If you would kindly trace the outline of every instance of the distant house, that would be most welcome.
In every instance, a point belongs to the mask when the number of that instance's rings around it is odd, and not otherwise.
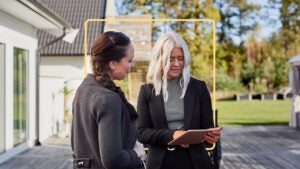
[[[36,118],[38,114],[37,91],[38,85],[37,76],[38,54],[39,50],[38,45],[37,32],[39,29],[44,30],[48,33],[54,35],[54,39],[63,39],[72,41],[70,34],[74,31],[71,25],[66,21],[36,1],[34,0],[0,0],[0,87],[0,163],[29,148],[37,141],[38,127]],[[40,132],[44,132],[42,128]]]
[[[37,0],[41,3],[46,6],[69,22],[74,27],[79,29],[78,35],[72,44],[67,43],[63,41],[59,41],[40,52],[41,56],[40,71],[40,104],[41,102],[40,111],[41,116],[40,121],[40,127],[47,128],[47,132],[41,133],[41,140],[45,139],[54,134],[57,134],[61,136],[65,136],[69,134],[69,125],[68,120],[70,119],[71,111],[71,103],[76,90],[84,77],[84,49],[83,45],[84,35],[84,21],[90,18],[104,18],[105,12],[106,0]],[[104,23],[90,23],[88,30],[88,44],[92,43],[103,31]],[[42,30],[38,32],[39,46],[42,46],[55,38]],[[66,93],[70,92],[67,96]]]

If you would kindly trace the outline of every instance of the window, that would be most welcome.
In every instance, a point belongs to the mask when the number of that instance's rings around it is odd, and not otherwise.
[[[14,133],[14,144],[15,146],[26,141],[28,136],[27,132],[28,124],[28,106],[29,102],[28,97],[28,76],[29,52],[26,50],[19,48],[14,48],[13,69],[13,84],[14,84],[13,88],[14,92],[13,101],[14,114],[13,118],[14,122],[13,125]]]
[[[5,102],[4,103],[5,92],[4,86],[5,88],[5,62],[4,64],[5,58],[5,45],[2,43],[0,43],[0,153],[4,152],[5,148],[4,149],[5,141],[4,143],[5,139],[5,115],[4,117],[5,111],[5,106],[4,108]]]

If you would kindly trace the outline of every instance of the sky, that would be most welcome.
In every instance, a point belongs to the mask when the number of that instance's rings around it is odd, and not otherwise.
[[[281,25],[279,21],[279,18],[280,14],[278,10],[272,10],[264,8],[263,8],[261,12],[261,14],[265,14],[270,18],[274,19],[275,20],[279,22],[274,25],[276,26],[268,24],[270,23],[265,22],[265,20],[260,20],[259,23],[261,24],[261,28],[260,35],[263,37],[270,37],[272,33],[276,32],[280,29]],[[262,6],[267,6],[268,4],[267,0],[249,0],[247,1],[251,2],[255,4],[258,4]]]

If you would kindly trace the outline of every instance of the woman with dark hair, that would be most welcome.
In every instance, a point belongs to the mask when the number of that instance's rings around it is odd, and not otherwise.
[[[137,141],[137,131],[135,121],[138,116],[136,111],[132,105],[128,102],[120,87],[116,86],[113,80],[123,80],[127,75],[133,65],[134,49],[129,38],[121,32],[108,31],[100,35],[93,44],[91,50],[91,63],[93,74],[88,74],[77,90],[73,103],[73,114],[71,140],[71,144],[74,155],[74,159],[73,164],[75,168],[108,169],[134,169],[140,165],[140,160],[145,154],[143,145]]]

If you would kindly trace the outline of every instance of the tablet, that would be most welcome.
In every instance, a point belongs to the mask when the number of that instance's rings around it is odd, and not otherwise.
[[[216,128],[202,129],[192,130],[188,130],[183,134],[177,138],[169,142],[168,145],[173,145],[190,144],[198,144],[204,141],[205,140],[204,137],[205,134],[210,132],[220,130],[220,128],[218,127]]]

